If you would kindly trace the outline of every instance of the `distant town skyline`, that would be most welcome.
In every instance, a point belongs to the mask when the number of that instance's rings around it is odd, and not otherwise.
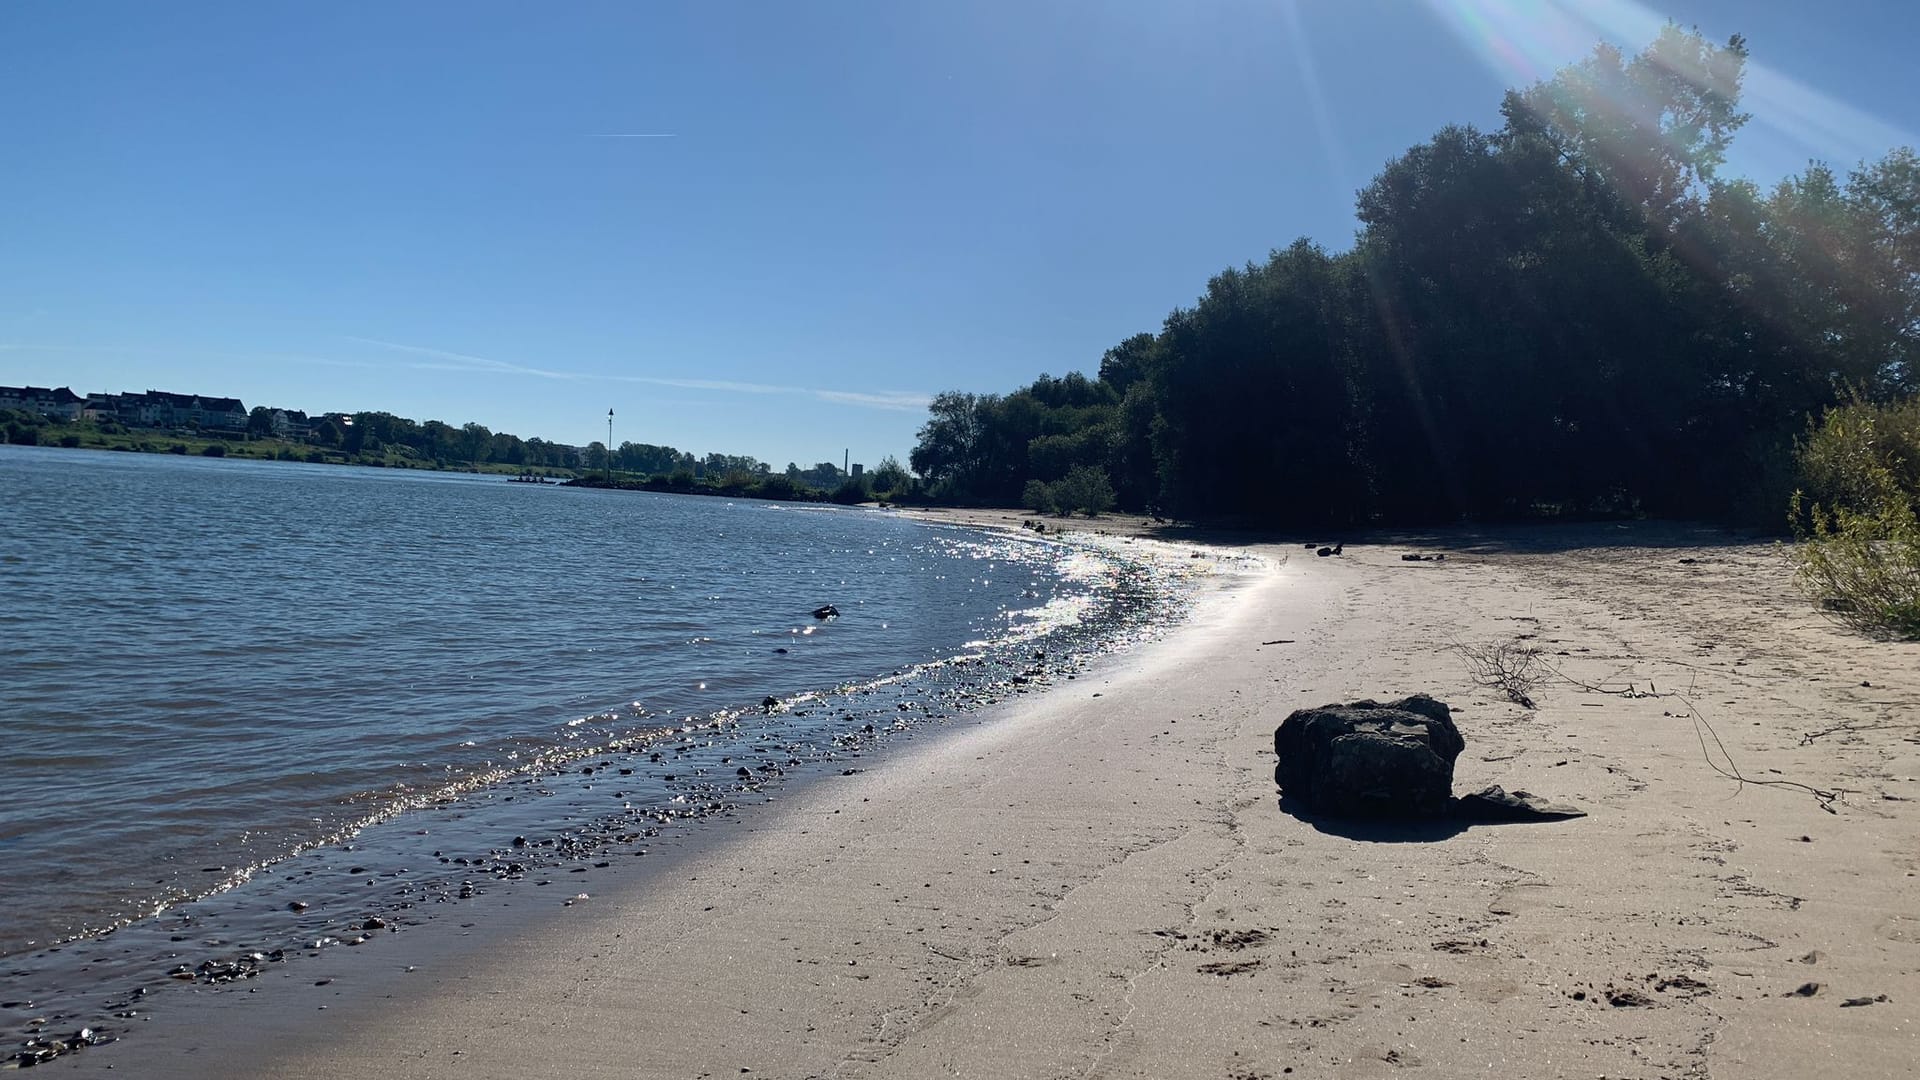
[[[75,390],[72,386],[0,385],[0,409],[32,413],[57,421],[116,422],[130,427],[193,430],[224,436],[245,433],[299,442],[312,440],[323,423],[335,424],[334,441],[327,445],[337,445],[342,429],[353,428],[355,418],[383,414],[428,428],[437,423],[456,430],[473,423],[487,429],[486,435],[539,443],[571,453],[576,460],[534,462],[529,464],[580,466],[597,445],[618,453],[624,447],[641,446],[676,452],[694,459],[727,459],[729,468],[749,460],[759,463],[762,472],[795,475],[837,470],[858,479],[870,463],[852,461],[850,448],[842,448],[838,464],[828,457],[788,458],[784,466],[777,460],[719,450],[696,453],[679,446],[616,437],[610,444],[604,437],[577,444],[520,434],[479,421],[451,422],[441,417],[412,417],[374,409],[308,410],[294,406],[259,403],[250,406],[238,397],[177,392],[153,388],[142,391]],[[264,416],[264,427],[254,428],[255,411]]]
[[[1093,371],[1103,351],[1196,297],[1210,276],[1303,236],[1342,250],[1354,233],[1353,195],[1391,158],[1452,122],[1497,127],[1500,97],[1609,41],[1637,50],[1668,19],[1751,43],[1746,126],[1725,170],[1769,185],[1818,158],[1845,170],[1920,131],[1919,7],[1887,0],[1842,0],[1818,6],[1634,0],[1357,0],[1353,3],[948,5],[863,1],[807,6],[586,2],[555,10],[432,2],[357,8],[106,3],[16,4],[0,9],[0,114],[16,164],[0,175],[9,237],[0,282],[0,383],[102,388],[163,386],[298,409],[380,410],[580,445],[603,438],[610,407],[618,440],[798,461],[907,457],[930,395],[949,389],[1004,393],[1044,372]]]

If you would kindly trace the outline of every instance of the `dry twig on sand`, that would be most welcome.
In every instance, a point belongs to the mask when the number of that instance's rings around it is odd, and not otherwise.
[[[1499,690],[1512,702],[1528,709],[1536,709],[1532,694],[1541,680],[1539,650],[1518,637],[1507,642],[1485,646],[1473,646],[1455,642],[1449,647],[1467,661],[1470,678],[1478,685]]]
[[[1813,796],[1822,810],[1837,815],[1832,805],[1849,792],[1843,789],[1823,789],[1802,782],[1785,779],[1759,779],[1747,776],[1741,772],[1717,734],[1694,703],[1683,695],[1676,695],[1688,708],[1706,763],[1716,772],[1743,785],[1783,787],[1805,791]],[[1724,767],[1716,761],[1708,745],[1709,736],[1725,763]]]
[[[1584,691],[1627,698],[1654,698],[1683,696],[1674,692],[1660,692],[1650,678],[1644,690],[1631,680],[1624,687],[1610,684],[1614,682],[1615,676],[1611,676],[1596,683],[1590,683],[1574,677],[1542,660],[1537,664],[1549,673]]]

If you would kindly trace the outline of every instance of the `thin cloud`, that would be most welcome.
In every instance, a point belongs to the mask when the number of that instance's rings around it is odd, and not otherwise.
[[[433,364],[417,363],[408,366],[420,370],[446,370],[528,375],[559,380],[578,380],[595,377],[590,375],[542,369],[444,350],[358,337],[350,337],[346,340],[397,351],[431,357],[442,362]]]
[[[564,381],[593,381],[651,385],[742,394],[799,396],[836,404],[896,411],[922,411],[931,403],[931,395],[913,391],[857,391],[687,377],[629,375],[563,371],[519,364],[434,348],[350,336],[349,341],[430,358],[403,365],[414,370],[452,371],[482,374],[521,375]]]
[[[825,390],[815,390],[815,394],[825,400],[884,409],[911,411],[923,411],[931,405],[931,396],[922,392],[895,391],[868,392]]]

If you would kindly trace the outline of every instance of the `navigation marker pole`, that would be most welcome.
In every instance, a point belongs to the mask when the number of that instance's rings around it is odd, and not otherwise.
[[[606,480],[610,486],[611,480],[611,466],[613,450],[613,424],[614,410],[610,407],[608,414],[609,437],[606,446]]]

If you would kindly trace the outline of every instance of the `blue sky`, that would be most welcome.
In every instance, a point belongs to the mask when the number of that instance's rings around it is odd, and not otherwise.
[[[928,395],[944,389],[1006,391],[1044,371],[1093,370],[1103,349],[1193,300],[1211,274],[1305,235],[1337,249],[1351,242],[1353,193],[1388,159],[1451,121],[1495,126],[1501,90],[1550,73],[1606,37],[1637,48],[1667,19],[1751,41],[1750,124],[1733,151],[1732,170],[1769,183],[1818,157],[1844,167],[1908,142],[1920,127],[1920,4],[1469,0],[688,3],[128,3],[10,0],[0,13],[0,380],[99,390],[171,389],[312,410],[377,409],[576,443],[604,437],[606,409],[616,410],[615,437],[797,462],[906,456]]]

